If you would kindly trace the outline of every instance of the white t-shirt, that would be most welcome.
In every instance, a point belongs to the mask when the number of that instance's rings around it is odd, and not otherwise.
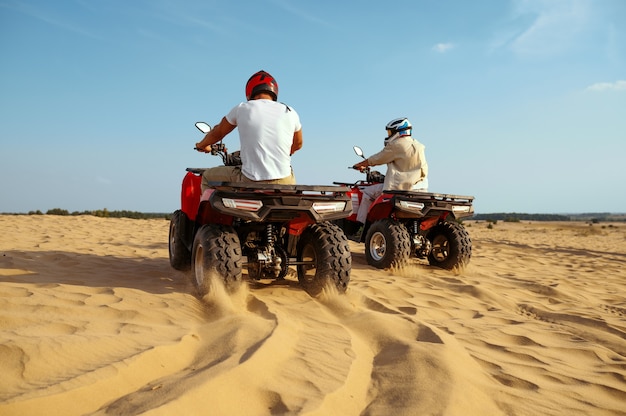
[[[251,180],[270,180],[283,178],[291,175],[291,158],[290,154],[294,133],[302,128],[297,112],[284,104],[266,99],[258,99],[241,103],[232,109],[226,116],[227,121],[232,125],[236,125],[239,131],[242,166],[242,173]]]

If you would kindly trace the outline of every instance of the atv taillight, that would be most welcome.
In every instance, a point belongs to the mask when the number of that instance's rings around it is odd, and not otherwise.
[[[469,213],[471,208],[470,206],[452,206],[452,211],[456,213]]]
[[[324,213],[339,212],[343,212],[346,206],[346,202],[336,201],[338,202],[316,202],[312,204],[313,209],[318,213],[322,214]]]
[[[399,207],[407,210],[421,212],[421,210],[425,207],[424,203],[418,202],[409,201],[403,200],[399,200],[398,203]]]
[[[222,201],[225,207],[230,208],[237,209],[254,212],[258,211],[263,205],[262,201],[254,200],[239,199],[223,198]]]

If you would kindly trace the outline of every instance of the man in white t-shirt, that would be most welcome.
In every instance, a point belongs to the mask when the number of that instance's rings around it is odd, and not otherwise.
[[[255,182],[279,184],[295,184],[296,180],[291,165],[291,155],[303,146],[302,128],[298,114],[293,108],[277,101],[278,95],[278,84],[270,74],[264,71],[259,71],[251,76],[246,85],[246,101],[237,105],[211,130],[206,134],[202,141],[196,143],[196,148],[202,152],[211,152],[211,145],[219,142],[237,126],[239,130],[241,166],[220,166],[207,169],[202,173],[202,193],[206,190],[210,181],[225,182]]]

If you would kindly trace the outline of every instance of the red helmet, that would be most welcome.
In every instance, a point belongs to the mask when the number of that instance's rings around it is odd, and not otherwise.
[[[262,70],[251,76],[247,82],[246,87],[246,99],[249,100],[256,95],[262,92],[268,93],[272,96],[274,101],[277,101],[278,93],[278,85],[275,79],[268,73]]]

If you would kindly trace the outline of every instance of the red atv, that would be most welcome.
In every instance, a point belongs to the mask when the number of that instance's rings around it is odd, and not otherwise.
[[[169,257],[171,266],[178,270],[192,270],[194,285],[201,297],[211,291],[211,280],[215,278],[223,282],[225,287],[232,292],[243,282],[242,269],[246,267],[248,279],[284,279],[290,266],[296,267],[299,282],[310,295],[317,296],[328,283],[334,285],[340,293],[345,292],[350,278],[351,255],[348,241],[343,231],[331,222],[349,216],[352,208],[349,189],[343,186],[276,185],[270,184],[214,182],[205,195],[201,196],[201,182],[202,168],[188,168],[182,183],[181,208],[172,214],[169,232]],[[241,164],[238,152],[229,155],[222,142],[212,146],[212,154],[221,156],[225,165]],[[195,124],[205,134],[211,127],[205,123]]]
[[[359,242],[365,242],[365,254],[368,264],[382,269],[394,266],[402,266],[412,257],[428,259],[429,263],[447,270],[466,265],[470,260],[472,248],[471,240],[465,228],[456,220],[472,216],[474,211],[472,205],[474,197],[413,191],[384,191],[370,206]],[[365,171],[367,180],[354,183],[333,182],[334,184],[351,187],[349,194],[352,199],[353,212],[349,217],[335,221],[348,235],[356,234],[362,225],[355,218],[363,195],[362,188],[384,182],[384,175],[372,170],[368,167]],[[358,156],[364,157],[361,149],[355,145],[354,149]]]

